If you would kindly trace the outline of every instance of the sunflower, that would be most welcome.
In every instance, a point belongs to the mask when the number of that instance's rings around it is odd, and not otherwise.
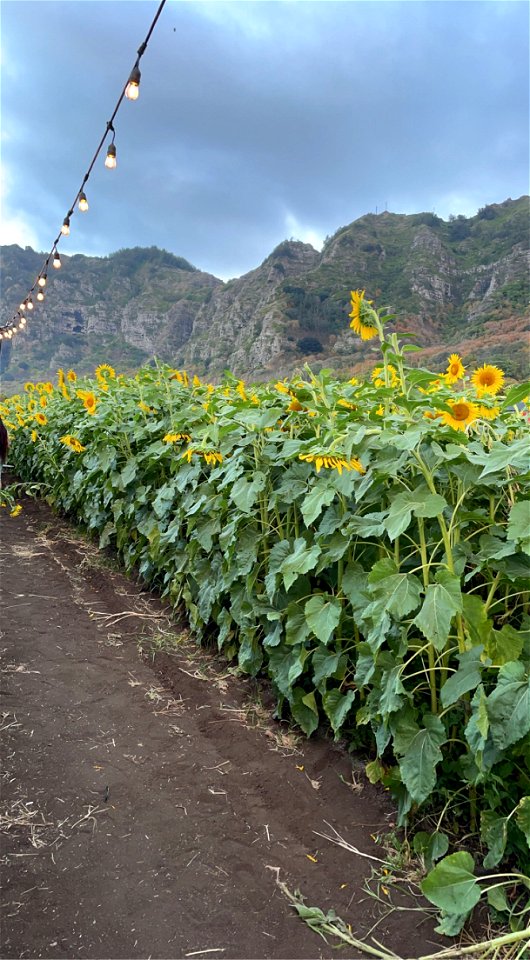
[[[448,403],[451,408],[451,412],[443,411],[437,411],[441,416],[443,423],[452,427],[456,430],[460,430],[464,432],[467,427],[476,420],[479,414],[478,408],[474,403],[464,400],[449,400]]]
[[[377,366],[373,371],[371,376],[375,386],[378,387],[382,387],[386,386],[384,370],[384,366]],[[395,367],[391,364],[387,364],[388,386],[394,387],[400,383]]]
[[[328,469],[336,469],[340,475],[343,469],[347,471],[354,470],[364,475],[365,470],[360,461],[355,458],[347,458],[340,455],[326,453],[310,454],[299,454],[299,459],[305,462],[314,463],[318,474],[323,466]]]
[[[364,300],[366,291],[362,290],[351,291],[351,305],[352,309],[349,315],[352,318],[350,326],[362,339],[366,341],[378,336],[379,332],[378,326],[379,320],[376,312],[371,305],[373,301]]]
[[[79,390],[76,393],[77,397],[83,401],[83,404],[86,410],[92,415],[95,413],[97,402],[96,398],[93,392],[89,391]]]
[[[41,425],[46,425],[48,421],[47,422],[47,417],[42,413],[38,413],[36,414],[35,415],[35,421]]]
[[[247,395],[245,390],[244,381],[239,379],[236,389],[237,392],[243,401],[247,401]]]
[[[27,382],[24,386],[24,390],[28,393],[35,391],[35,385],[31,382]]]
[[[64,370],[60,367],[57,371],[57,377],[58,385],[61,386],[64,384],[65,378]]]
[[[44,383],[44,388],[46,393],[51,394],[53,393],[54,388],[52,383],[48,381]]]
[[[21,513],[23,508],[20,504],[17,504],[10,512],[10,516],[12,517],[16,517]]]
[[[43,395],[41,395],[39,403],[40,403],[40,407],[44,409],[47,405],[47,400],[45,396]]]
[[[447,384],[452,384],[463,378],[465,374],[465,369],[462,363],[461,357],[457,354],[453,354],[449,356],[445,377]]]
[[[36,430],[34,428],[31,432],[31,440],[34,444],[35,443],[38,437],[38,434]]]
[[[95,370],[95,376],[99,383],[100,382],[106,383],[107,379],[115,379],[116,375],[114,368],[108,364],[103,363],[99,365]]]
[[[502,388],[504,383],[504,372],[498,367],[489,364],[485,364],[473,372],[471,379],[473,384],[476,389],[479,396],[485,393],[497,394]]]
[[[500,408],[497,406],[491,407],[487,407],[483,405],[479,405],[477,408],[478,412],[478,415],[481,419],[492,420],[496,419],[500,413]]]
[[[83,452],[87,448],[82,445],[78,438],[72,435],[68,434],[59,438],[61,443],[67,446],[75,452],[78,453]]]
[[[215,465],[223,462],[223,457],[220,452],[211,450],[202,450],[189,448],[181,454],[181,459],[187,459],[189,464],[194,454],[196,454],[204,459],[208,465]]]
[[[141,401],[137,404],[139,408],[140,409],[146,413],[155,413],[157,412],[156,408],[152,407],[151,407],[143,402],[145,401]]]
[[[72,383],[76,382],[77,378],[77,376],[74,370],[70,369],[67,374],[66,377],[67,380]]]

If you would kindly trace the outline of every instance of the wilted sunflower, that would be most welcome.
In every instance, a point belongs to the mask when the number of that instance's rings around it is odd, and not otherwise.
[[[504,382],[504,372],[498,367],[489,364],[485,364],[473,372],[471,380],[479,395],[486,393],[496,394],[502,389]]]
[[[87,448],[82,445],[78,438],[72,435],[68,434],[60,438],[60,442],[67,446],[75,452],[78,453],[82,452]]]
[[[317,454],[299,454],[299,459],[309,463],[314,463],[318,474],[323,466],[328,469],[336,469],[340,475],[343,469],[347,471],[354,470],[364,475],[365,470],[360,461],[355,458],[349,458],[339,455],[322,452]]]
[[[351,311],[349,315],[351,319],[350,327],[362,338],[360,339],[367,341],[379,335],[378,322],[378,315],[371,305],[373,301],[365,300],[365,290],[356,290],[351,292]]]
[[[450,384],[454,383],[463,378],[465,374],[465,369],[462,363],[461,357],[457,354],[452,354],[449,358],[445,376],[446,382]]]
[[[465,432],[466,427],[475,421],[479,414],[477,406],[471,402],[466,400],[451,400],[447,402],[451,407],[451,412],[443,411],[436,411],[440,414],[443,423],[452,427],[456,430],[460,430]]]
[[[162,442],[169,443],[175,443],[179,441],[185,441],[189,442],[191,439],[191,435],[184,433],[168,433],[162,438]]]

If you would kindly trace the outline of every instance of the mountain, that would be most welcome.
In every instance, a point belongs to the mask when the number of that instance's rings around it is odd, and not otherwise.
[[[193,267],[186,260],[155,248],[122,250],[104,258],[64,255],[61,272],[50,271],[47,299],[28,320],[28,331],[2,347],[4,389],[28,378],[46,379],[60,366],[87,372],[100,362],[107,362],[128,371],[156,356],[214,381],[227,368],[240,377],[255,379],[284,376],[308,360],[314,369],[328,366],[347,374],[370,365],[378,348],[360,341],[349,328],[349,291],[356,288],[366,289],[367,296],[396,314],[398,330],[411,332],[422,349],[414,358],[435,368],[444,365],[448,352],[460,352],[468,363],[495,362],[514,378],[527,376],[529,316],[529,197],[485,206],[473,218],[455,217],[446,222],[431,213],[403,215],[388,212],[363,216],[326,239],[321,252],[293,239],[282,243],[255,270],[226,283]],[[26,247],[2,247],[2,316],[9,318],[42,267],[43,256]]]

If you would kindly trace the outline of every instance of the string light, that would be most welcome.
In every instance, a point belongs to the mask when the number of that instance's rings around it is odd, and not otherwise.
[[[137,64],[131,72],[125,91],[125,96],[130,100],[137,100],[139,96],[139,89],[141,74]]]
[[[107,149],[105,166],[111,169],[116,168],[116,148],[114,143],[115,133],[113,122],[124,98],[131,100],[138,100],[141,75],[139,67],[140,60],[144,53],[166,1],[161,0],[145,39],[138,49],[137,58],[126,85],[123,89],[86,173],[72,205],[63,221],[60,231],[33,285],[28,292],[26,299],[21,302],[18,315],[16,313],[10,322],[0,326],[0,340],[11,339],[18,329],[23,329],[26,324],[25,310],[33,310],[34,306],[31,296],[36,287],[40,288],[35,298],[41,303],[44,299],[43,289],[47,282],[47,270],[51,257],[54,269],[61,269],[61,261],[57,246],[61,237],[70,235],[70,221],[76,202],[80,211],[87,212],[89,207],[84,187],[88,180],[98,156],[102,149],[109,132],[112,132],[112,140]]]
[[[117,164],[116,157],[116,147],[113,141],[108,147],[105,162],[105,166],[109,169],[115,169]]]

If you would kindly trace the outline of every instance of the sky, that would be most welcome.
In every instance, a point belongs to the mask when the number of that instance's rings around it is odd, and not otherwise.
[[[70,236],[61,240],[60,252],[102,256],[124,247],[157,245],[224,280],[257,267],[281,241],[293,238],[319,247],[327,236],[366,213],[434,211],[438,216],[474,215],[481,206],[528,194],[529,138],[528,67],[529,7],[525,0],[341,0],[248,0],[244,2],[167,0],[142,60],[140,96],[136,102],[123,101],[115,121],[117,170],[105,170],[103,151],[85,188],[90,206],[88,213],[73,213]],[[1,7],[1,70],[2,224],[0,241],[49,251],[79,187],[156,12],[159,0],[3,0]]]

